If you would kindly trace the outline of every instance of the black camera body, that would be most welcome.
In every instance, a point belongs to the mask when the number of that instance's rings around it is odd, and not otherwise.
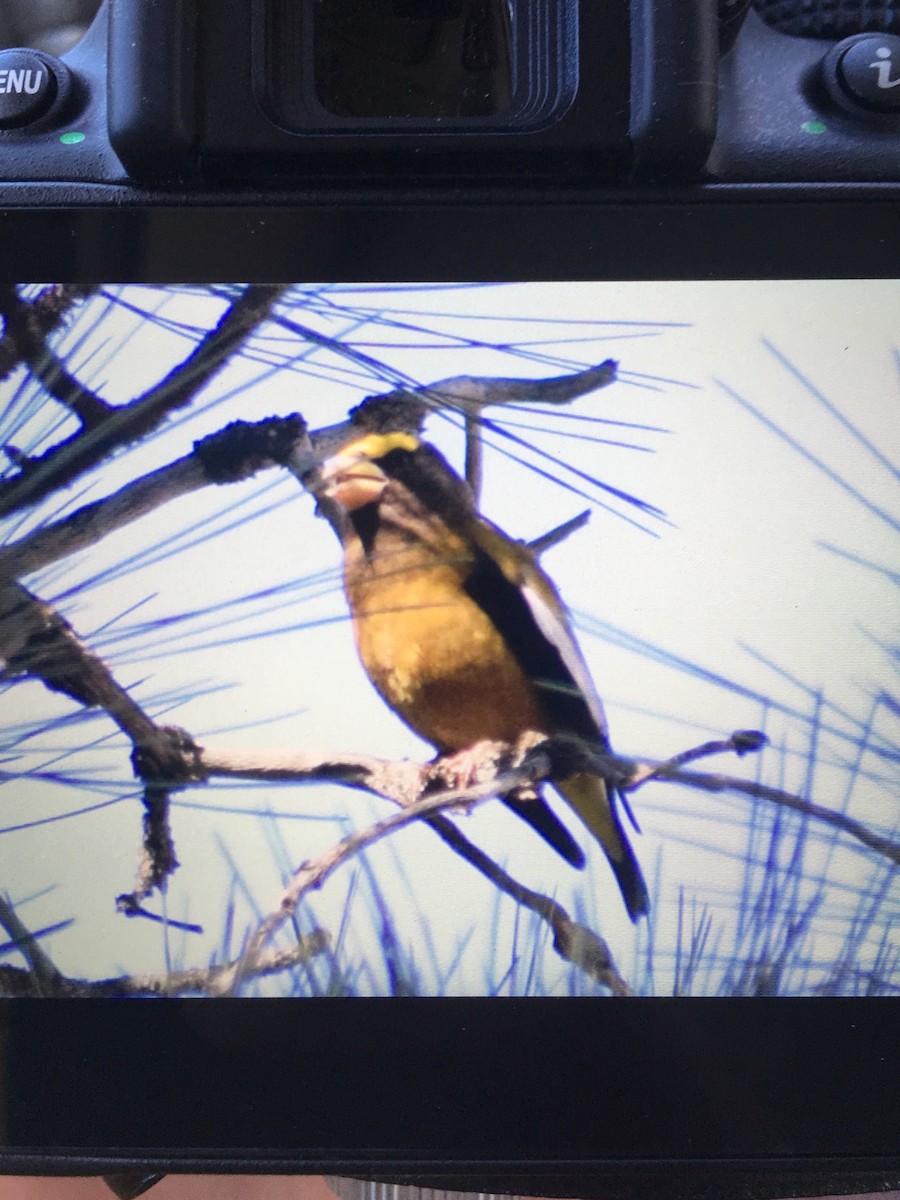
[[[900,179],[900,41],[890,5],[875,22],[855,6],[856,26],[835,20],[835,6],[824,6],[817,39],[779,30],[741,0],[707,0],[612,0],[601,5],[582,0],[422,0],[417,3],[223,0],[211,7],[181,0],[106,0],[89,34],[63,61],[25,49],[1,52],[0,134],[7,199],[18,196],[10,184],[68,184],[67,203],[89,196],[75,185],[115,186],[117,203],[134,193],[179,190],[196,199],[204,192],[337,187],[363,195],[371,188],[443,190],[450,199],[463,189],[496,187],[543,192],[668,184],[799,183],[882,184]]]
[[[409,0],[105,0],[85,38],[62,59],[31,49],[0,51],[0,281],[99,284],[386,282],[888,280],[897,278],[900,142],[900,29],[894,4],[797,0],[793,14],[778,0]],[[811,1195],[898,1186],[895,999],[513,999],[117,1000],[1,1000],[6,1131],[0,1171],[200,1170],[337,1171],[544,1195],[721,1197]],[[740,295],[732,323],[745,320]]]

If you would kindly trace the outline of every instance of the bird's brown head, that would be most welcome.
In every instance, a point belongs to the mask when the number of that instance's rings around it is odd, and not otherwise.
[[[393,432],[386,434],[369,434],[350,443],[321,464],[319,490],[322,495],[338,503],[346,512],[351,513],[371,504],[377,504],[388,486],[392,475],[391,466],[396,464],[398,456],[404,458],[413,456],[422,447],[419,438],[407,433]]]
[[[379,547],[386,553],[395,553],[397,546],[446,540],[448,531],[471,502],[468,489],[434,448],[409,432],[369,433],[350,442],[320,466],[317,496],[338,511],[332,521],[345,548],[358,543],[369,560]]]

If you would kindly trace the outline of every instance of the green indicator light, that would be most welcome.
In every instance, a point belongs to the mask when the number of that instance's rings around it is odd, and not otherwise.
[[[75,145],[79,144],[85,140],[86,136],[83,132],[71,131],[62,134],[59,139],[62,144],[69,145]]]
[[[826,133],[828,129],[827,125],[823,122],[818,120],[810,120],[805,122],[801,125],[801,129],[808,134],[819,135]]]

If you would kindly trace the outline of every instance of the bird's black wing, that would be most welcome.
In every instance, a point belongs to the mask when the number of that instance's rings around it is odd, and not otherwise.
[[[466,592],[491,620],[528,678],[534,682],[540,705],[553,729],[581,737],[591,743],[606,746],[605,722],[584,664],[563,618],[556,617],[536,589],[529,590],[510,581],[493,557],[479,548],[465,585]],[[555,636],[548,636],[551,628]]]

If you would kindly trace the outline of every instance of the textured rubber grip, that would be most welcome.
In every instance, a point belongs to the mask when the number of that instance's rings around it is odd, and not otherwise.
[[[754,0],[754,6],[767,23],[783,33],[803,37],[838,40],[863,32],[881,32],[900,33],[900,0]]]

